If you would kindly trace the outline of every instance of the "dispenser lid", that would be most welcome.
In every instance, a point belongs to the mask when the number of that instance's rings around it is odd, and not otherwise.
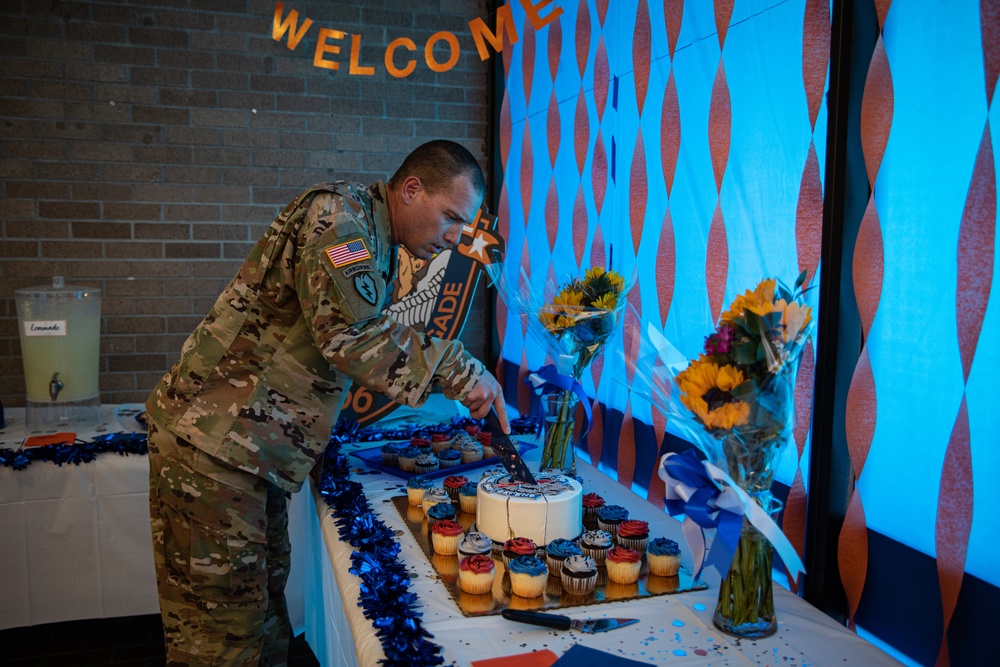
[[[92,298],[101,296],[101,289],[94,287],[70,285],[65,285],[63,276],[54,276],[51,285],[42,285],[14,290],[16,298],[38,299],[51,298]]]

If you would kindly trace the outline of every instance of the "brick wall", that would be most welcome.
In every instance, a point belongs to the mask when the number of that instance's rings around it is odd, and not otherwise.
[[[467,22],[487,15],[486,0],[285,0],[283,15],[297,9],[300,29],[307,18],[314,22],[294,51],[271,38],[276,2],[269,0],[129,0],[110,2],[7,0],[0,4],[0,361],[0,398],[5,406],[23,405],[24,387],[13,290],[50,282],[52,275],[103,290],[100,388],[104,402],[143,401],[156,380],[176,359],[184,339],[210,307],[260,233],[284,204],[306,185],[335,178],[367,182],[388,177],[410,149],[432,138],[450,138],[467,145],[486,167],[489,136],[488,63],[478,59]],[[433,73],[423,60],[424,43],[438,29],[455,33],[461,48],[457,65],[447,72]],[[404,36],[417,45],[415,72],[401,79],[387,75],[383,61],[387,43]],[[320,27],[346,32],[340,54],[327,53],[324,59],[340,63],[337,71],[313,65]],[[463,336],[475,353],[482,355],[484,298],[481,293]],[[362,35],[358,66],[375,68],[371,77],[349,73],[351,34]],[[395,63],[401,67],[408,52],[399,50]],[[443,47],[437,48],[439,62],[447,59]]]

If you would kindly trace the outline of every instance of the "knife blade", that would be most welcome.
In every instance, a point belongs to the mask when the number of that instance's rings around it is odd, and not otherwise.
[[[507,620],[564,630],[573,629],[591,634],[613,630],[637,623],[639,619],[620,618],[608,619],[573,619],[567,616],[554,614],[508,609],[503,609],[502,616]]]
[[[530,484],[536,484],[536,481],[518,451],[517,447],[503,431],[495,408],[491,406],[490,411],[485,417],[486,427],[492,438],[492,446],[500,462],[515,482]]]

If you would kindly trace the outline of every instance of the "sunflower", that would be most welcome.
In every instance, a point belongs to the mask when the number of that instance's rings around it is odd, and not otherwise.
[[[677,376],[677,383],[682,393],[681,400],[709,430],[714,429],[730,430],[748,422],[750,406],[746,403],[735,399],[730,392],[734,388],[744,382],[743,372],[731,365],[718,366],[703,355]]]
[[[592,305],[593,307],[608,310],[614,309],[617,303],[617,294],[610,292],[602,295],[595,300]]]
[[[782,338],[785,343],[793,342],[811,321],[811,308],[793,301],[784,309],[781,320],[782,330]]]
[[[772,278],[763,281],[753,290],[737,296],[728,310],[722,314],[721,319],[722,323],[732,323],[737,319],[744,317],[745,311],[753,312],[759,315],[765,315],[779,309],[774,302],[774,293],[776,285],[776,280]]]

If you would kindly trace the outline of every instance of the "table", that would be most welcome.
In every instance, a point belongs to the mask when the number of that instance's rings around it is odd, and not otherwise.
[[[124,456],[105,452],[89,463],[61,466],[38,460],[22,471],[0,468],[0,621],[0,629],[91,618],[159,614],[148,511],[148,458],[144,455]],[[305,518],[302,510],[307,494],[294,494],[289,513],[293,556],[292,569],[286,593],[293,628],[298,635],[304,628],[304,567],[298,563],[310,550],[302,541]],[[89,442],[101,434],[142,432],[145,428],[133,418],[144,408],[141,404],[103,405],[101,422],[79,429],[77,437]],[[25,439],[24,409],[6,409],[6,428],[0,431],[0,447],[17,449]]]
[[[389,499],[402,492],[402,480],[383,473],[351,476],[363,485],[368,500],[386,524],[397,531],[402,557],[415,575],[410,588],[421,598],[424,626],[442,647],[445,664],[468,665],[474,660],[517,654],[544,647],[560,655],[576,643],[641,662],[686,665],[899,665],[896,660],[780,586],[775,586],[775,601],[780,631],[767,639],[738,641],[715,630],[711,620],[718,592],[718,575],[712,570],[707,576],[708,590],[572,608],[569,613],[577,617],[637,617],[641,622],[612,632],[595,635],[555,631],[506,621],[498,616],[466,618],[435,578],[435,571]],[[302,514],[310,519],[305,540],[325,544],[327,559],[312,558],[305,576],[312,584],[306,592],[306,638],[324,667],[375,667],[384,656],[374,630],[357,605],[360,580],[349,573],[351,545],[341,542],[331,513],[314,490],[308,499],[315,505],[315,514],[308,507]],[[577,465],[586,490],[601,493],[607,502],[626,506],[634,517],[650,523],[652,537],[661,535],[680,542],[688,560],[679,522],[583,461]],[[427,419],[427,415],[400,409],[390,418],[396,420]],[[344,447],[344,452],[370,447],[376,443],[363,443]],[[527,455],[529,465],[537,465],[538,449]],[[352,467],[364,465],[351,456]],[[439,414],[452,415],[438,406]]]

